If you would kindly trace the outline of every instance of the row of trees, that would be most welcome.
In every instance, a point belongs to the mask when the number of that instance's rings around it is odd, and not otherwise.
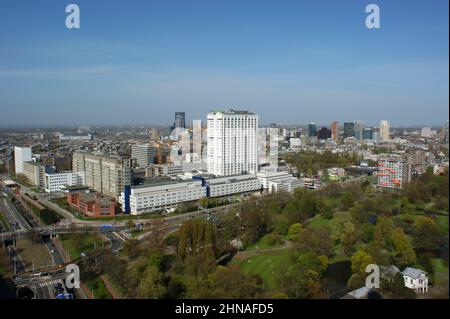
[[[319,152],[300,150],[302,151],[297,152],[294,154],[288,154],[286,157],[286,161],[291,164],[299,170],[297,171],[304,172],[308,176],[316,176],[319,170],[321,170],[332,167],[344,167],[352,165],[356,165],[361,159],[356,153],[332,153],[331,151],[327,150],[323,152]]]

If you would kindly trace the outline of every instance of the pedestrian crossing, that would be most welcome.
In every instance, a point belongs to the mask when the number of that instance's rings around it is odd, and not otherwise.
[[[55,279],[57,280],[53,280],[39,283],[33,285],[32,288],[36,289],[37,288],[41,288],[47,286],[52,286],[56,284],[61,282],[61,280],[59,279]]]

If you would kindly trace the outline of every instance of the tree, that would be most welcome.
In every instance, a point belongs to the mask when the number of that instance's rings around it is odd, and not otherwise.
[[[146,267],[146,268],[143,274],[143,277],[139,284],[138,289],[138,294],[140,298],[145,298],[156,299],[161,297],[164,292],[164,287],[160,283],[162,274],[158,270],[155,266],[150,265]]]
[[[371,255],[366,252],[359,250],[351,257],[351,268],[353,273],[357,273],[362,275],[365,276],[366,270],[367,265],[375,263]]]
[[[396,299],[413,299],[417,298],[415,292],[411,289],[407,288],[404,283],[404,279],[401,273],[397,273],[391,281],[387,281],[383,283],[382,284],[383,292],[385,292],[389,293],[391,298]]]
[[[318,256],[311,252],[307,252],[302,254],[298,257],[297,263],[300,272],[312,279],[316,280],[320,278],[323,274],[326,268],[321,260]]]
[[[302,225],[299,223],[294,223],[296,224],[292,224],[289,228],[287,236],[287,239],[293,241],[297,239],[298,235],[302,229]]]
[[[208,197],[204,197],[200,198],[199,202],[199,206],[203,207],[204,208],[208,208],[209,206],[209,201]]]
[[[415,230],[414,237],[414,242],[416,249],[427,251],[432,251],[438,249],[440,244],[442,240],[440,231],[438,226],[435,221],[428,217],[420,216],[416,218],[414,225]]]
[[[378,218],[374,233],[374,243],[380,247],[381,248],[388,248],[388,250],[391,246],[391,234],[394,229],[394,225],[391,219],[385,216],[382,216]]]
[[[358,229],[358,237],[363,241],[366,243],[368,243],[372,241],[373,239],[375,226],[369,223],[366,223],[362,224]]]
[[[284,293],[274,293],[276,294],[272,295],[272,299],[289,299],[289,296]]]
[[[332,239],[330,235],[330,231],[325,227],[308,227],[299,232],[298,239],[294,243],[294,247],[301,251],[311,252],[317,255],[323,255],[330,256],[333,252],[333,243]]]
[[[243,273],[238,268],[231,268],[220,266],[218,266],[214,272],[208,276],[206,281],[202,283],[208,289],[199,289],[198,293],[194,293],[193,298],[212,298],[221,299],[225,298],[230,299],[244,299],[255,298],[258,291],[258,289],[252,277]],[[206,291],[207,295],[204,295]]]
[[[142,250],[140,246],[140,242],[136,239],[133,238],[126,241],[123,246],[123,250],[122,250],[125,255],[132,259],[134,259],[142,255]]]
[[[275,229],[276,232],[281,235],[285,235],[288,233],[289,227],[288,219],[285,215],[277,214],[272,217],[272,221],[274,225]]]
[[[309,286],[309,278],[299,271],[298,265],[294,264],[289,265],[284,265],[283,269],[279,272],[277,280],[280,286],[286,293],[290,298],[307,298],[308,294]]]
[[[414,251],[413,247],[408,237],[401,228],[396,228],[392,233],[392,240],[394,248],[394,257],[398,266],[403,268],[404,266],[413,265],[416,261],[416,255]]]
[[[333,217],[333,210],[326,202],[323,198],[320,198],[317,203],[317,213],[327,219],[332,219]]]
[[[342,198],[341,202],[341,206],[343,210],[347,210],[355,203],[355,199],[353,194],[350,192],[345,192]]]
[[[363,287],[365,284],[365,280],[366,276],[360,273],[355,273],[353,274],[352,274],[347,283],[347,287],[351,290],[354,290]]]
[[[217,230],[215,226],[207,221],[198,219],[193,219],[184,222],[178,232],[178,241],[177,254],[183,259],[190,255],[215,256],[217,251]]]
[[[353,222],[360,225],[368,222],[370,213],[370,210],[366,208],[364,204],[358,203],[356,203],[350,210],[350,214]]]
[[[342,233],[340,241],[341,242],[344,253],[344,254],[348,255],[353,251],[355,242],[356,242],[355,227],[353,223],[351,222],[346,222],[344,225],[343,233]]]
[[[148,265],[147,260],[143,255],[128,264],[127,270],[124,275],[126,276],[125,287],[124,287],[129,297],[132,298],[136,297],[137,289],[144,275],[144,273]]]

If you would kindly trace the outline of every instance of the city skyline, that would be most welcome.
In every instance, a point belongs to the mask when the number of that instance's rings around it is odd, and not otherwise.
[[[375,126],[381,119],[388,119],[392,126],[441,126],[448,114],[448,2],[436,1],[432,7],[425,1],[377,1],[381,11],[381,29],[371,31],[364,26],[366,2],[352,1],[338,4],[328,1],[313,3],[285,1],[283,5],[270,1],[264,3],[246,2],[209,3],[204,1],[188,3],[135,2],[131,5],[122,1],[111,4],[105,1],[77,1],[81,11],[81,29],[71,30],[65,28],[65,3],[37,3],[14,2],[0,5],[0,44],[0,127],[102,125],[172,125],[175,111],[186,112],[186,122],[191,124],[193,119],[204,119],[208,112],[217,108],[233,108],[250,110],[260,115],[262,124],[304,125],[310,122],[329,125],[334,119],[342,123],[358,119],[368,126]]]

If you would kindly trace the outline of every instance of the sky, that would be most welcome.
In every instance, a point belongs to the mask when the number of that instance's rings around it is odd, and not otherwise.
[[[252,111],[260,115],[260,123],[303,124],[311,122],[328,124],[333,120],[345,121],[360,120],[370,126],[386,118],[394,125],[442,125],[449,116],[449,85],[448,0],[308,0],[75,0],[80,9],[80,29],[66,29],[66,7],[71,0],[0,0],[0,127],[54,125],[170,125],[174,120],[174,111],[185,111],[187,120],[204,119],[209,110],[233,108]],[[376,3],[380,8],[381,29],[369,29],[365,27],[366,5]]]

